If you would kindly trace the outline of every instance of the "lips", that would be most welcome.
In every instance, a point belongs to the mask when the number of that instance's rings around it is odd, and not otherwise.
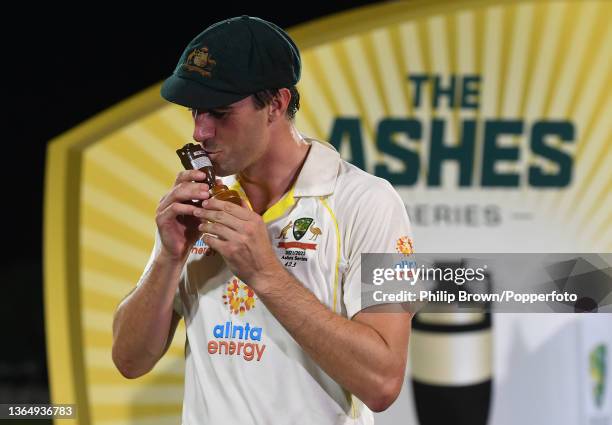
[[[212,150],[204,148],[205,153],[208,155],[212,155],[216,154],[220,152],[220,150]]]
[[[217,156],[222,152],[220,151],[206,151],[207,155],[210,159],[214,161]]]

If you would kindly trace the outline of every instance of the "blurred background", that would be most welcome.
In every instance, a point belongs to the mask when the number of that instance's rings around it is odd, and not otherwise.
[[[8,98],[8,134],[2,169],[6,190],[2,217],[10,248],[4,249],[0,317],[6,341],[0,353],[0,403],[78,402],[86,413],[79,423],[170,423],[180,410],[180,391],[157,422],[145,404],[167,396],[143,392],[138,383],[129,382],[129,406],[120,405],[109,394],[121,381],[105,377],[111,310],[138,276],[138,265],[149,249],[144,235],[126,241],[134,264],[127,265],[95,253],[116,245],[101,237],[103,218],[94,211],[136,194],[122,192],[111,177],[105,180],[96,158],[124,156],[149,177],[159,173],[154,189],[168,187],[170,171],[153,163],[145,165],[132,160],[147,141],[130,142],[139,129],[181,137],[168,142],[177,146],[190,136],[189,123],[155,97],[155,86],[172,72],[184,46],[205,27],[221,19],[242,14],[262,17],[292,31],[302,50],[304,69],[300,88],[304,101],[297,126],[309,135],[332,141],[348,160],[391,181],[405,201],[415,228],[417,248],[423,252],[523,252],[608,252],[612,249],[611,150],[611,62],[610,6],[603,2],[509,2],[499,1],[431,2],[337,2],[278,7],[216,8],[188,6],[130,15],[122,9],[100,6],[93,9],[14,11],[18,30],[4,34]],[[611,423],[610,358],[612,326],[611,316],[539,315],[495,315],[435,324],[425,316],[416,326],[409,377],[397,404],[377,418],[378,423],[436,423],[444,418],[426,416],[442,404],[459,423]],[[62,280],[61,275],[48,276],[43,286],[43,204],[68,204],[78,198],[80,215],[74,216],[75,250],[57,251],[69,271],[74,263],[85,264],[66,279],[81,290],[80,303],[71,304],[63,286],[49,283],[51,279]],[[79,145],[82,184],[45,192],[45,157],[49,142],[113,107],[117,107],[103,121],[109,130],[84,127],[63,139],[66,145]],[[483,152],[485,120],[515,121],[501,145],[516,150],[496,157],[515,164],[501,163],[492,173],[492,188],[482,184],[484,177]],[[420,138],[401,133],[386,145],[379,127],[382,120],[411,117],[421,123]],[[553,130],[551,146],[561,156],[534,147],[533,126],[539,122],[565,122],[573,131]],[[468,76],[478,106],[453,101],[445,92],[460,91]],[[160,371],[177,377],[169,383],[181,388],[180,339],[174,356]],[[84,287],[83,270],[96,271],[95,278],[113,290],[102,296]],[[464,120],[476,122],[474,152],[461,151]],[[85,354],[79,362],[61,358],[63,343],[74,356],[74,341],[80,341]],[[69,330],[78,329],[78,338],[59,338],[56,327],[76,316]],[[153,217],[148,204],[142,206],[143,217],[152,217],[139,234],[152,236]],[[435,327],[459,329],[461,342],[446,334],[442,342]],[[64,296],[75,310],[64,316],[57,300]],[[529,166],[539,167],[549,180],[529,177]],[[433,137],[434,118],[443,122],[442,136]],[[434,145],[437,139],[459,148],[453,152]],[[141,386],[168,384],[152,375]],[[417,163],[401,155],[409,149],[419,154]],[[418,79],[423,81],[420,103],[414,99]],[[55,343],[55,363],[46,357]],[[172,118],[178,124],[171,130],[164,126]],[[336,20],[320,20],[344,11]],[[46,319],[43,300],[45,284],[47,300]],[[101,272],[115,269],[112,279]],[[360,6],[375,7],[358,14]]]
[[[0,318],[8,344],[0,352],[0,399],[4,402],[47,402],[48,396],[42,290],[42,225],[45,152],[49,141],[117,103],[158,83],[172,73],[184,46],[208,25],[231,16],[247,14],[264,18],[286,28],[352,7],[376,2],[358,1],[317,2],[291,12],[264,4],[250,7],[205,8],[197,15],[187,8],[148,10],[145,17],[113,6],[65,10],[37,8],[35,14],[17,6],[10,18],[20,23],[14,32],[4,34],[6,60],[12,64],[5,86],[9,108],[5,116],[6,142],[2,169],[6,190],[5,203],[16,207],[3,210],[5,238],[12,243],[2,257],[2,279],[5,291],[1,299]]]

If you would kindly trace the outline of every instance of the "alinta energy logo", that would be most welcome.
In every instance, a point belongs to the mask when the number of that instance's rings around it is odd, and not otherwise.
[[[244,360],[249,362],[253,360],[260,361],[267,345],[261,343],[263,328],[252,326],[248,322],[244,324],[238,324],[228,321],[222,324],[217,324],[213,329],[213,335],[214,339],[209,340],[208,345],[208,351],[210,355],[241,356]]]
[[[194,245],[191,250],[191,254],[196,255],[200,255],[209,256],[214,255],[217,253],[209,247],[203,240],[202,236]]]
[[[224,323],[215,325],[212,332],[213,338],[208,341],[208,352],[212,355],[238,356],[249,362],[253,360],[260,361],[267,345],[261,343],[263,332],[263,327],[252,326],[249,322],[243,324],[230,321]],[[256,303],[256,299],[254,291],[237,277],[233,277],[229,282],[223,295],[224,304],[228,306],[231,314],[239,315],[241,317],[254,308]]]
[[[257,299],[253,290],[246,284],[236,277],[233,277],[226,286],[226,290],[222,297],[224,301],[224,304],[228,305],[231,313],[242,316],[247,312],[255,308],[256,300]]]
[[[412,255],[414,252],[414,243],[413,239],[407,236],[402,236],[397,240],[396,245],[396,251],[407,256]]]

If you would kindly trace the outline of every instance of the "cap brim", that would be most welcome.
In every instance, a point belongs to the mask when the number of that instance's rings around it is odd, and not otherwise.
[[[191,108],[204,109],[211,109],[229,105],[245,98],[250,94],[241,94],[231,93],[215,90],[193,81],[176,75],[173,75],[165,80],[161,89],[161,96],[170,102]]]

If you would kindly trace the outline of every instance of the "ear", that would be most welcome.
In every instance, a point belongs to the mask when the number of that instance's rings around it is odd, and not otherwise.
[[[275,95],[270,104],[268,121],[271,122],[284,117],[291,99],[291,94],[288,88],[280,88],[277,95]]]

